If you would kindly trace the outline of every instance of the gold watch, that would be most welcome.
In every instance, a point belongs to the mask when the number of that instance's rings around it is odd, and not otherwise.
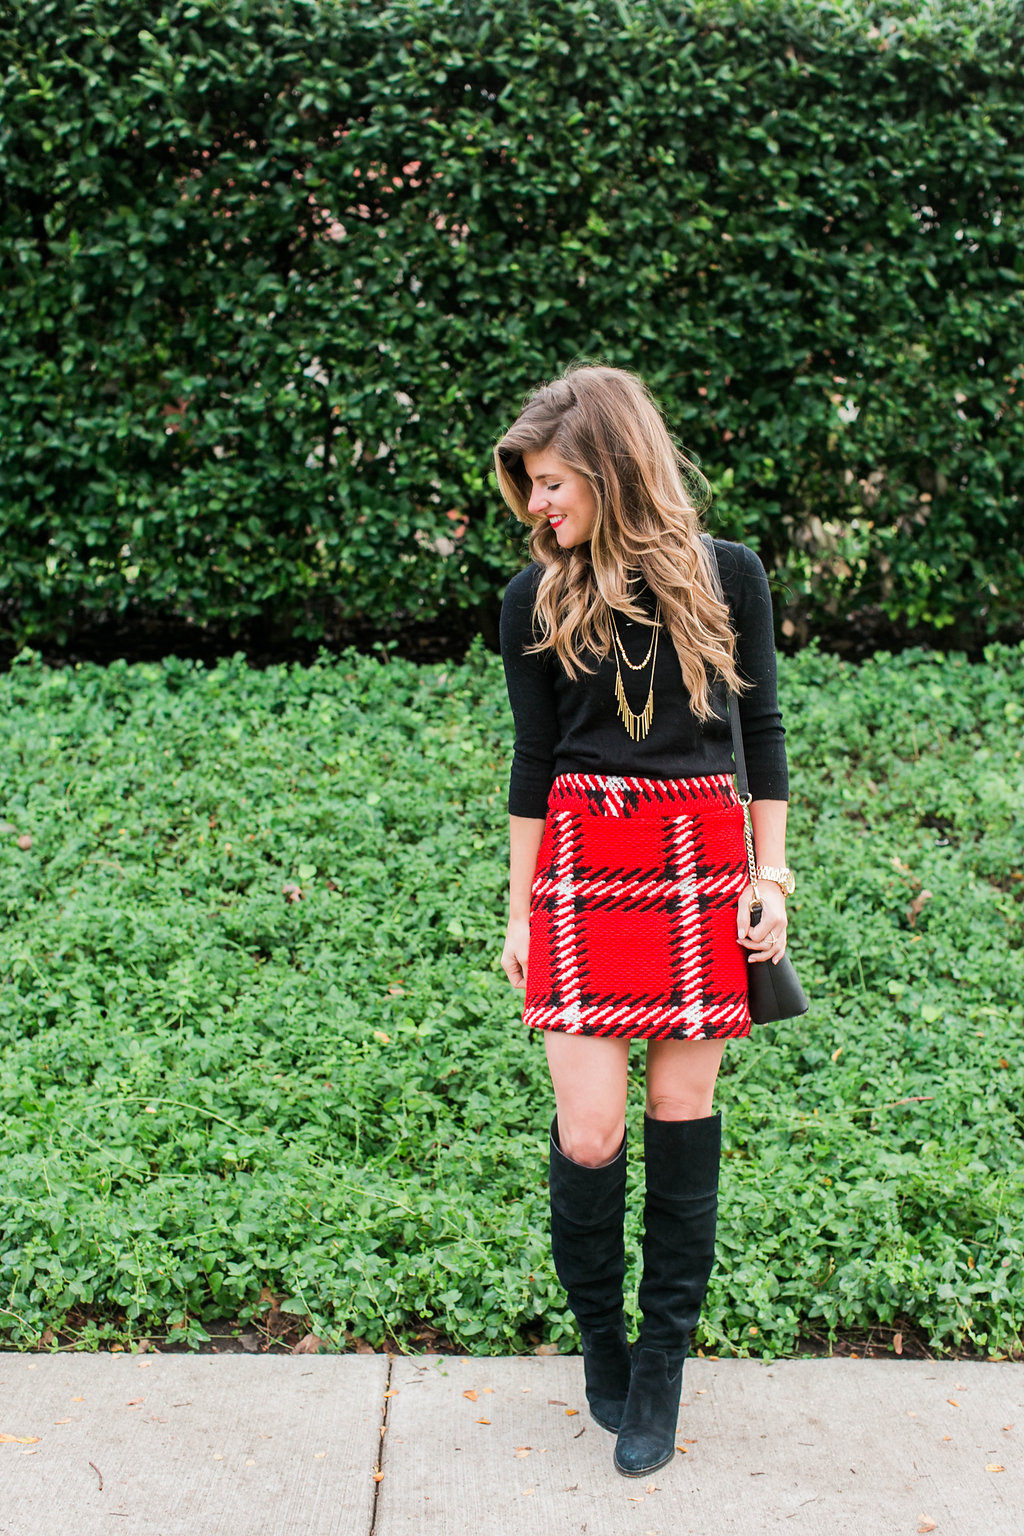
[[[757,881],[766,880],[771,881],[779,885],[784,895],[788,897],[792,895],[795,889],[795,877],[792,870],[787,867],[757,865],[755,873]]]

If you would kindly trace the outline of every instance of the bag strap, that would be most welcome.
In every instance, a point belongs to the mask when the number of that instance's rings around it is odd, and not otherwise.
[[[756,865],[748,807],[752,798],[747,774],[741,724],[739,716],[738,698],[734,691],[729,688],[726,698],[726,707],[730,725],[738,796],[743,809],[744,833],[750,879],[755,904],[759,901],[756,883]],[[717,552],[712,537],[705,533],[700,536],[708,557],[709,571],[716,596],[725,605],[726,600],[720,574]]]

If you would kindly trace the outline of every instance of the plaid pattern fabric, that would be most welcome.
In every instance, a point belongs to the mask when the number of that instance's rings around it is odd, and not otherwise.
[[[750,1032],[745,952],[736,939],[736,907],[747,880],[741,808],[730,776],[667,780],[565,774],[554,779],[531,897],[530,942],[524,1022],[535,1029],[649,1039],[704,1039],[747,1036]]]

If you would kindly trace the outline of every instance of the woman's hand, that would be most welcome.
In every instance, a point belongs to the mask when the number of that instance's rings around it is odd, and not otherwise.
[[[505,944],[501,959],[501,965],[513,987],[521,989],[526,988],[526,982],[530,935],[528,918],[524,920],[510,920],[507,930]]]
[[[752,887],[748,885],[740,897],[737,932],[740,944],[749,951],[748,958],[751,962],[771,961],[776,965],[786,952],[786,937],[787,923],[786,900],[779,886],[773,882],[765,880],[758,883],[758,893],[762,906],[762,918],[756,927],[750,927],[750,910],[753,897]]]

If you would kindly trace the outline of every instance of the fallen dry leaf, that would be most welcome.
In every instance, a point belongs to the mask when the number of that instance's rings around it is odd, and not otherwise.
[[[381,1471],[378,1470],[373,1473],[373,1480],[378,1483],[382,1481],[385,1474]]]
[[[291,1349],[292,1355],[311,1353],[317,1353],[323,1346],[325,1341],[310,1331],[304,1335]]]
[[[946,1400],[950,1405],[959,1408],[960,1404],[955,1400],[950,1398]]]
[[[71,1398],[73,1402],[80,1402],[84,1401],[84,1397],[80,1396]]]
[[[8,1433],[0,1433],[0,1443],[34,1444],[39,1442],[40,1437],[34,1436],[18,1436]]]
[[[521,1491],[522,1496],[532,1496],[535,1491],[535,1487],[531,1487]]]
[[[495,1388],[491,1387],[485,1387],[483,1390],[484,1395],[494,1395]]]
[[[385,1399],[389,1399],[399,1394],[399,1389],[388,1389],[383,1395]]]
[[[517,1449],[514,1453],[515,1459],[524,1459],[529,1456],[530,1452],[529,1449]]]
[[[468,1389],[463,1392],[464,1398],[474,1402],[478,1400],[478,1393],[476,1389]]]
[[[986,1472],[999,1473],[1005,1471],[1005,1467],[1003,1465],[995,1463],[986,1464]]]
[[[576,1416],[579,1414],[579,1410],[571,1408],[566,1408],[565,1412],[567,1416]]]
[[[898,1332],[894,1335],[893,1344],[894,1350],[897,1355],[902,1355],[903,1349],[903,1337],[902,1332]]]
[[[922,1515],[920,1521],[918,1528],[918,1533],[927,1533],[936,1530],[936,1522],[929,1517]]]
[[[486,1418],[479,1418],[476,1422],[482,1425],[490,1425],[491,1421]]]
[[[64,1418],[53,1421],[54,1425],[66,1425],[72,1422],[72,1418]]]
[[[536,1347],[534,1351],[534,1355],[544,1357],[557,1356],[559,1352],[558,1346],[553,1344],[544,1344]]]

